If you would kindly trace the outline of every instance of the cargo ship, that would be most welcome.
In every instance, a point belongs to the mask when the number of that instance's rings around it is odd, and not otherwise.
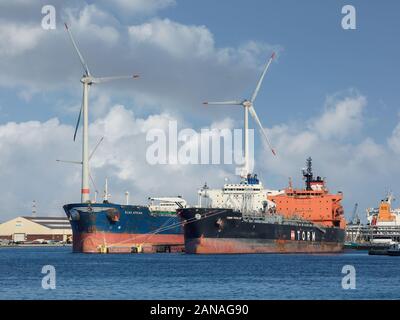
[[[349,224],[346,229],[346,237],[348,242],[346,247],[353,247],[357,249],[373,248],[374,249],[387,249],[392,244],[400,241],[400,208],[393,208],[394,199],[393,195],[390,191],[380,202],[379,207],[367,208],[366,211],[367,224],[361,224],[361,220],[357,223]]]
[[[368,224],[372,226],[376,226],[383,227],[387,226],[392,227],[400,227],[400,209],[398,208],[393,209],[392,204],[394,200],[393,194],[390,191],[385,198],[381,201],[378,208],[369,208],[365,211],[367,211],[367,216]]]
[[[155,215],[151,213],[147,206],[124,205],[109,203],[78,203],[74,204],[68,204],[63,207],[71,223],[73,235],[73,252],[88,253],[120,253],[145,252],[174,251],[181,252],[183,248],[183,240],[182,231],[176,215],[169,217],[165,215]]]
[[[160,211],[150,205],[132,205],[126,204],[122,205],[109,202],[108,197],[108,192],[105,192],[106,195],[102,202],[98,203],[93,202],[68,204],[63,207],[70,221],[73,235],[73,252],[90,253],[128,253],[143,252],[147,253],[160,252],[183,252],[183,238],[181,225],[176,213],[176,208],[183,208],[183,199],[177,198],[176,202],[164,201],[168,206],[168,210],[164,210]]]
[[[307,161],[308,169],[303,173],[307,186],[303,189],[293,189],[290,183],[286,190],[278,191],[264,190],[260,181],[254,175],[250,175],[238,184],[225,184],[221,192],[201,189],[200,194],[207,199],[209,206],[204,207],[177,209],[184,226],[185,252],[201,254],[262,253],[334,253],[343,251],[345,232],[345,222],[343,209],[341,205],[342,193],[330,194],[327,189],[324,180],[318,177],[314,180],[311,169],[311,157]],[[226,197],[240,199],[240,207],[229,207],[228,203],[222,204],[220,199]]]
[[[107,187],[102,202],[98,203],[95,195],[92,199],[88,181],[93,180],[90,174],[89,165],[90,160],[102,140],[97,144],[91,153],[89,153],[89,88],[95,84],[122,79],[131,79],[138,78],[138,76],[94,77],[89,70],[88,66],[78,48],[69,27],[65,25],[67,32],[83,67],[84,74],[80,80],[83,86],[83,92],[82,103],[77,122],[74,135],[74,141],[82,118],[83,122],[82,137],[82,161],[63,161],[80,165],[82,169],[81,192],[81,201],[62,206],[71,223],[73,235],[73,251],[87,253],[132,252],[178,251],[183,249],[183,237],[179,220],[175,212],[163,212],[151,211],[149,206],[110,203]]]

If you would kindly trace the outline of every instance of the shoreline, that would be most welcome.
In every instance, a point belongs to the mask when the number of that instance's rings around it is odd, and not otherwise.
[[[8,248],[25,247],[72,247],[72,244],[12,244],[10,245],[0,245],[0,248]]]

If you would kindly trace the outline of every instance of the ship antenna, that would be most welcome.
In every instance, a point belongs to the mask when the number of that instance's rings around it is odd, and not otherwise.
[[[307,170],[303,171],[303,175],[306,181],[306,190],[310,191],[311,189],[312,191],[311,185],[312,179],[313,181],[312,164],[312,159],[310,156],[306,161],[306,169]]]
[[[109,195],[108,188],[108,178],[105,179],[104,194],[103,199],[103,203],[108,203],[109,201],[110,193]]]
[[[307,173],[312,176],[312,159],[310,156],[307,160]]]
[[[292,179],[293,178],[289,177],[289,189],[292,189]]]
[[[126,191],[125,194],[126,205],[129,205],[129,191]]]

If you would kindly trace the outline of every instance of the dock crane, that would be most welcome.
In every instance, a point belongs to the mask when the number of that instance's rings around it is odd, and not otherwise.
[[[355,203],[355,204],[351,218],[350,223],[354,225],[359,225],[361,222],[360,218],[357,212],[358,207],[358,203]]]

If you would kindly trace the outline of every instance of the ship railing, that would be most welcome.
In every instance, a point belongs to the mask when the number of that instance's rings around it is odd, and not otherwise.
[[[299,226],[309,227],[313,226],[317,225],[313,223],[312,222],[301,219],[291,219],[285,218],[282,216],[278,214],[264,214],[266,213],[249,214],[248,213],[242,215],[244,221],[267,223],[277,223],[285,225],[291,225],[295,224]]]

